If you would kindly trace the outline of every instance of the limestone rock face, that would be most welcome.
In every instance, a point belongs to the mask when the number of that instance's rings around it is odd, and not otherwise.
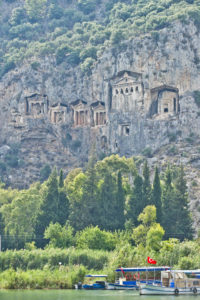
[[[128,156],[144,154],[149,157],[149,163],[162,166],[168,162],[182,163],[186,166],[186,170],[190,183],[191,207],[197,205],[200,162],[199,130],[200,126],[200,109],[194,91],[200,90],[200,33],[192,22],[184,26],[177,22],[167,29],[163,29],[158,35],[146,35],[123,43],[117,48],[107,49],[93,67],[91,74],[83,74],[79,67],[73,68],[64,63],[60,67],[56,65],[54,57],[48,57],[40,61],[40,67],[36,70],[31,69],[31,61],[27,61],[19,68],[6,74],[0,83],[0,166],[3,179],[12,186],[25,187],[39,178],[40,169],[46,164],[63,168],[66,174],[72,168],[82,166],[86,163],[91,146],[95,144],[98,155],[114,153]]]

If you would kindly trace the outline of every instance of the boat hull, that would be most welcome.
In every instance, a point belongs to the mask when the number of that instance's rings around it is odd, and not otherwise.
[[[115,284],[108,284],[106,288],[106,289],[111,290],[135,290],[139,288],[135,285],[131,285]]]
[[[174,288],[169,287],[165,287],[152,285],[141,285],[139,289],[140,291],[140,295],[180,295],[185,295],[200,294],[200,288],[196,287],[190,288],[178,288],[172,287]]]

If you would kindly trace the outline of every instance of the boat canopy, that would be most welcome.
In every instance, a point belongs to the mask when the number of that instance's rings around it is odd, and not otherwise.
[[[197,270],[170,270],[173,272],[181,272],[187,274],[196,274],[200,275],[200,269],[195,269]]]
[[[132,268],[124,268],[122,267],[117,269],[114,271],[119,272],[123,272],[121,271],[128,272],[145,272],[154,271],[152,272],[159,271],[164,271],[171,270],[171,268],[169,267],[148,267]]]
[[[96,274],[98,275],[85,275],[85,277],[93,277],[91,278],[98,277],[107,277],[109,275],[102,275]]]

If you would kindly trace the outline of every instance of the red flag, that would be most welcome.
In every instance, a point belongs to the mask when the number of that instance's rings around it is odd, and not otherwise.
[[[147,262],[150,264],[156,264],[157,262],[158,261],[151,259],[153,258],[147,257]]]
[[[125,274],[125,273],[122,267],[120,267],[120,268],[122,272],[124,276]]]

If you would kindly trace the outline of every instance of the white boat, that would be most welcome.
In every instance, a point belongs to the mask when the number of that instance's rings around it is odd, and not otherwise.
[[[140,283],[147,283],[151,285],[160,283],[160,280],[152,279],[148,279],[150,280],[144,278],[142,279],[140,275],[141,273],[150,271],[155,273],[163,270],[167,270],[170,268],[168,267],[147,267],[131,268],[127,268],[121,267],[115,270],[117,274],[120,274],[119,278],[114,282],[116,283],[108,283],[106,287],[106,289],[113,290],[138,290],[139,288]]]
[[[193,295],[200,294],[200,280],[198,277],[199,273],[200,275],[200,270],[169,270],[165,271],[161,271],[161,283],[159,284],[151,284],[153,285],[146,284],[141,283],[139,288],[140,292],[140,295]]]

